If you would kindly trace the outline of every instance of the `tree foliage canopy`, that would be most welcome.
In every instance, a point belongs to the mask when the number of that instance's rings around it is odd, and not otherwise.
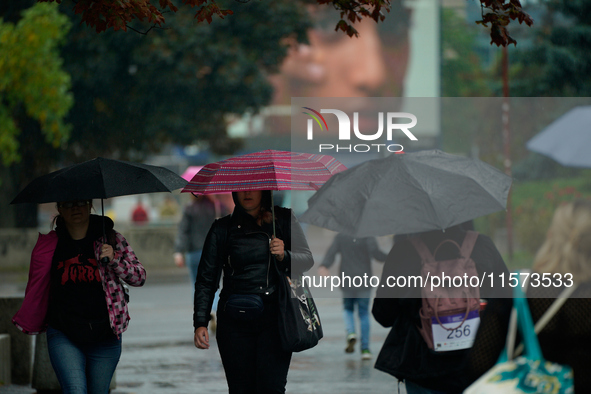
[[[490,72],[482,66],[481,59],[475,51],[478,28],[473,25],[467,25],[465,20],[452,9],[442,9],[442,30],[441,91],[442,97],[487,97],[493,94],[489,86]]]
[[[517,45],[517,40],[510,36],[507,28],[512,21],[517,21],[521,24],[524,23],[528,26],[532,26],[534,21],[529,14],[525,12],[519,0],[479,0],[481,5],[482,13],[482,20],[476,22],[486,27],[490,27],[491,44],[495,44],[498,46],[507,46],[511,44]]]
[[[304,40],[310,23],[305,11],[289,0],[279,0],[265,5],[260,2],[245,4],[240,18],[217,19],[210,24],[197,23],[190,15],[182,13],[171,15],[167,18],[170,29],[152,31],[149,35],[125,34],[110,31],[100,35],[82,25],[75,27],[63,52],[68,72],[72,75],[76,102],[68,118],[76,130],[69,143],[69,151],[94,156],[107,154],[123,157],[130,155],[138,158],[161,148],[166,143],[185,145],[200,140],[207,142],[215,153],[232,153],[236,143],[226,136],[227,116],[232,114],[255,113],[269,102],[272,96],[272,89],[267,76],[278,70],[292,40]]]
[[[71,83],[70,76],[62,69],[63,63],[59,53],[59,47],[71,26],[67,17],[59,13],[56,5],[39,3],[24,12],[21,20],[16,24],[0,21],[0,156],[3,164],[7,165],[21,159],[18,136],[22,125],[18,117],[24,115],[38,122],[46,141],[54,147],[60,147],[70,134],[70,129],[63,121],[73,103],[73,97],[70,91]]]
[[[544,28],[539,29],[536,39],[531,47],[518,53],[512,61],[513,82],[512,95],[535,97],[543,96],[554,97],[562,96],[567,97],[591,97],[591,53],[589,49],[591,45],[591,2],[582,0],[547,0],[545,3],[547,7],[543,23]]]
[[[152,152],[160,152],[168,142],[183,145],[201,141],[208,142],[211,150],[221,153],[236,149],[236,142],[226,137],[227,115],[240,115],[246,112],[256,112],[270,101],[273,92],[267,75],[277,71],[291,44],[296,41],[304,41],[311,22],[306,10],[290,0],[278,0],[268,4],[257,2],[243,4],[241,18],[214,19],[211,24],[197,22],[189,13],[179,13],[167,16],[168,29],[155,29],[149,35],[121,34],[112,30],[100,34],[77,22],[79,18],[72,9],[61,7],[67,16],[60,16],[66,24],[58,28],[50,28],[38,22],[35,27],[50,37],[58,30],[64,42],[60,52],[54,47],[55,61],[62,65],[59,57],[63,58],[62,84],[51,81],[50,86],[65,96],[55,97],[39,82],[32,79],[18,83],[31,85],[18,87],[19,95],[29,91],[43,96],[46,101],[42,108],[46,111],[52,107],[62,115],[56,146],[46,143],[41,127],[42,122],[21,110],[22,105],[11,108],[16,127],[12,133],[14,152],[23,158],[19,163],[14,162],[8,167],[0,167],[0,179],[6,194],[0,202],[7,205],[11,198],[32,179],[49,171],[57,164],[62,166],[100,156],[140,161]],[[42,61],[44,68],[35,74],[37,78],[54,69],[47,57],[26,55],[31,49],[27,40],[21,40],[20,45],[0,46],[0,51],[6,50],[0,61],[23,58],[32,65]],[[21,12],[28,4],[4,4],[0,9],[9,20],[22,22],[27,12]],[[30,213],[26,220],[17,212],[13,223],[6,219],[7,225],[36,226],[36,212]],[[36,8],[56,9],[57,5],[34,2]],[[70,31],[66,28],[69,19],[75,22]],[[3,72],[0,78],[15,75]],[[16,82],[11,79],[11,90]],[[8,129],[3,127],[2,137]]]
[[[154,27],[164,27],[167,23],[164,15],[168,12],[176,13],[179,9],[177,0],[158,0],[158,7],[150,0],[78,0],[73,3],[76,14],[81,14],[82,21],[100,33],[109,29],[127,31],[133,21],[149,22]],[[479,0],[482,10],[482,20],[476,22],[490,29],[491,43],[500,46],[506,46],[510,44],[516,44],[516,40],[509,35],[507,27],[513,20],[532,26],[533,20],[523,9],[519,0]],[[382,21],[390,11],[390,0],[302,0],[293,2],[301,4],[331,4],[340,14],[340,20],[336,23],[335,30],[341,30],[350,37],[359,35],[353,24],[360,21],[364,18],[371,18],[377,22]],[[183,5],[197,8],[194,17],[199,22],[207,21],[211,23],[216,16],[222,19],[227,16],[234,14],[228,5],[218,0],[182,0]],[[59,3],[63,0],[39,0]],[[251,0],[235,0],[239,3],[246,3]]]

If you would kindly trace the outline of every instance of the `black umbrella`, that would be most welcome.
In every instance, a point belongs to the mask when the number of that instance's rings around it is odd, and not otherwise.
[[[32,181],[12,200],[11,204],[24,203],[42,203],[74,200],[97,199],[104,199],[118,196],[158,192],[170,192],[185,186],[188,182],[175,173],[163,167],[102,158],[99,157],[88,161],[70,166],[39,177]]]
[[[88,161],[70,166],[39,177],[32,181],[12,200],[11,204],[24,203],[40,203],[79,200],[101,199],[102,216],[104,214],[103,199],[119,196],[157,192],[169,192],[186,186],[187,181],[175,173],[163,167],[102,158],[99,157]]]
[[[300,221],[358,237],[413,233],[446,228],[501,210],[505,209],[508,194],[512,181],[510,177],[480,160],[447,154],[438,150],[427,150],[418,152],[393,155],[383,159],[371,160],[332,176],[308,202],[309,209],[300,217]]]

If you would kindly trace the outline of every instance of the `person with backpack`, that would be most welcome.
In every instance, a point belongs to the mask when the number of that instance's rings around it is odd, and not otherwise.
[[[501,285],[499,274],[505,273],[507,279],[508,270],[497,248],[489,237],[472,231],[466,231],[461,224],[444,230],[436,230],[412,235],[395,243],[386,260],[372,309],[373,316],[383,327],[392,327],[376,360],[375,368],[392,375],[405,383],[408,394],[427,393],[462,393],[467,381],[462,378],[465,360],[475,337],[480,319],[480,301],[505,296],[511,291]],[[472,287],[469,280],[451,282],[452,277],[475,277],[487,279]],[[440,280],[446,276],[451,280],[443,284]]]

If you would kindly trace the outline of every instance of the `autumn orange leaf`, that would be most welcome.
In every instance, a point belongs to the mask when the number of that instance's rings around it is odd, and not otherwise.
[[[146,19],[156,27],[162,27],[166,22],[163,12],[167,11],[178,12],[178,7],[170,0],[158,0],[159,9],[152,5],[149,0],[78,0],[73,7],[76,14],[82,14],[82,21],[91,27],[95,27],[98,33],[104,31],[108,28],[127,31],[128,24],[135,20],[142,21]],[[531,26],[534,20],[523,9],[519,0],[479,0],[482,8],[482,19],[475,22],[490,29],[491,43],[500,46],[515,45],[516,41],[508,34],[507,27],[511,20]],[[311,3],[330,5],[339,13],[341,18],[335,27],[335,31],[341,31],[351,37],[359,35],[353,25],[365,18],[370,18],[377,22],[383,21],[390,10],[391,0],[306,0]],[[221,18],[235,13],[229,9],[220,9],[215,0],[180,0],[182,4],[198,8],[194,16],[198,22],[206,21],[211,24],[214,16]],[[61,2],[61,0],[37,0],[41,2]],[[118,12],[113,12],[113,8],[117,8]]]

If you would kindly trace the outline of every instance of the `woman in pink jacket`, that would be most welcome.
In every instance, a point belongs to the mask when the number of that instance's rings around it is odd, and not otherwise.
[[[23,304],[13,319],[13,323],[26,334],[35,334],[46,331],[50,359],[64,393],[108,393],[110,383],[121,354],[121,334],[127,329],[129,317],[124,283],[134,286],[143,286],[146,276],[145,270],[123,236],[113,230],[113,221],[106,217],[91,215],[92,201],[87,200],[57,202],[58,216],[54,219],[55,229],[48,234],[40,236],[32,253],[29,279]],[[104,242],[105,232],[109,242]]]

